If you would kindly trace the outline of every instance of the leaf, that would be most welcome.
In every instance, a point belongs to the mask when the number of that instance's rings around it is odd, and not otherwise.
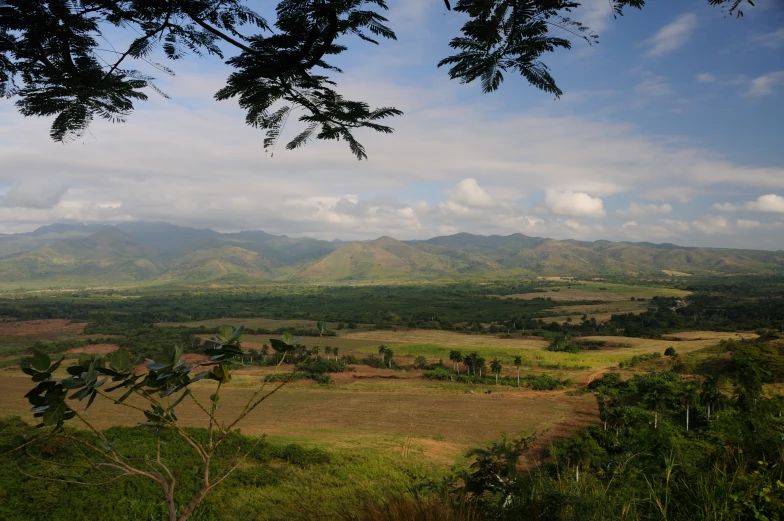
[[[60,424],[65,418],[65,413],[67,409],[65,402],[61,401],[52,406],[51,408],[44,413],[42,417],[44,425],[50,426]]]
[[[110,358],[110,363],[112,368],[118,371],[124,372],[131,368],[132,362],[130,354],[125,348],[121,348],[111,353]]]
[[[229,340],[235,332],[234,328],[230,325],[223,325],[218,328],[217,338],[225,341]]]
[[[49,356],[43,353],[36,351],[31,358],[31,366],[39,372],[43,372],[48,370],[51,364],[51,360]]]
[[[291,346],[293,343],[293,335],[288,330],[281,335],[281,339],[280,340],[287,345]],[[47,367],[48,369],[48,364]]]
[[[222,383],[227,383],[231,381],[231,374],[227,367],[222,364],[218,364],[220,365],[215,366],[212,370],[213,375]]]
[[[318,329],[320,333],[324,333],[326,331],[327,327],[325,322],[323,321],[318,321],[317,324],[317,329]]]

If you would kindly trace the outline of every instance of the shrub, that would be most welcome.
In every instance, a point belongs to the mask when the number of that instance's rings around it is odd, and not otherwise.
[[[671,357],[677,355],[677,353],[674,347],[670,346],[664,352],[664,356],[669,356]]]

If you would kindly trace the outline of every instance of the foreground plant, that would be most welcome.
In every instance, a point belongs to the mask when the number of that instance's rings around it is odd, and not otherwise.
[[[35,417],[40,418],[39,428],[50,430],[34,437],[17,436],[7,454],[16,458],[20,471],[29,478],[79,485],[101,486],[129,476],[150,479],[161,487],[170,521],[186,521],[210,492],[224,481],[249,455],[263,438],[259,438],[252,446],[239,450],[227,460],[219,461],[218,451],[238,425],[262,403],[289,382],[296,375],[296,368],[284,379],[271,386],[265,378],[237,416],[227,422],[217,418],[222,386],[231,380],[232,360],[243,355],[240,342],[244,327],[222,326],[216,336],[206,341],[202,352],[210,358],[207,362],[189,365],[183,358],[183,346],[169,347],[154,359],[147,359],[146,372],[135,374],[136,363],[127,350],[121,348],[105,356],[97,354],[80,354],[77,363],[67,368],[68,378],[56,379],[55,374],[65,358],[54,361],[38,351],[22,369],[36,385],[26,394]],[[144,415],[146,419],[138,428],[153,429],[157,442],[156,452],[143,459],[127,457],[82,413],[75,408],[75,403],[86,400],[85,411],[98,398]],[[175,434],[188,444],[200,461],[201,482],[196,493],[185,504],[179,505],[175,502],[176,470],[166,463],[161,438],[167,431]],[[64,464],[47,462],[48,473],[30,472],[26,464],[42,462],[33,449],[38,445],[56,438],[71,445],[82,457],[80,461]],[[182,427],[175,408],[188,399],[203,414],[207,429],[207,437],[196,436]],[[287,333],[279,339],[270,339],[271,344],[281,355],[276,371],[300,341]],[[207,402],[201,403],[190,387],[199,380],[212,381],[215,387]],[[66,425],[74,421],[92,432],[93,438],[82,436]],[[318,328],[322,336],[326,325],[319,321]]]

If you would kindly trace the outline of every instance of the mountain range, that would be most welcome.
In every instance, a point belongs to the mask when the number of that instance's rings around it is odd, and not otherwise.
[[[143,281],[226,281],[327,282],[456,279],[483,276],[580,276],[623,274],[757,274],[784,273],[784,251],[771,251],[701,248],[662,244],[598,241],[558,240],[514,234],[507,236],[486,236],[461,233],[424,240],[401,241],[390,237],[382,237],[372,241],[332,241],[271,235],[261,231],[228,233],[178,226],[166,223],[132,222],[115,225],[53,224],[28,233],[0,235],[0,283],[47,281],[54,283],[125,283]]]

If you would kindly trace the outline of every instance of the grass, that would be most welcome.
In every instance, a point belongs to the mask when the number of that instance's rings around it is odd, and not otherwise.
[[[292,445],[290,440],[269,439],[253,451],[250,456],[227,481],[212,491],[192,519],[199,521],[219,521],[241,519],[272,521],[296,519],[339,519],[365,501],[378,501],[384,492],[403,494],[414,490],[429,493],[445,478],[450,469],[424,466],[416,460],[358,447],[325,449],[312,445]],[[160,488],[144,479],[136,478],[124,479],[103,487],[83,487],[25,479],[12,462],[0,462],[0,516],[5,521],[73,521],[87,519],[162,520],[164,510]],[[197,479],[195,459],[188,447],[177,436],[165,435],[163,459],[177,474],[180,503],[194,492]],[[136,457],[155,454],[154,438],[147,429],[112,428],[105,433],[123,454]],[[46,464],[36,469],[40,472],[53,462],[79,462],[79,457],[69,445],[50,442],[46,447]],[[31,430],[15,418],[0,418],[0,445],[16,434]],[[238,435],[231,445],[250,447],[256,440]],[[224,464],[235,455],[224,454]]]
[[[291,384],[270,398],[240,426],[243,433],[257,435],[266,434],[308,444],[338,448],[357,447],[377,450],[389,455],[400,455],[406,439],[410,438],[410,453],[412,458],[438,465],[449,466],[459,459],[468,448],[497,437],[501,431],[512,433],[529,433],[547,428],[554,432],[564,430],[578,418],[583,425],[595,417],[595,404],[590,396],[570,397],[561,392],[534,392],[509,388],[502,390],[503,396],[487,396],[469,386],[444,382],[431,382],[417,378],[401,381],[346,380],[345,385],[319,386],[308,382]],[[0,393],[4,398],[0,405],[0,415],[18,415],[30,421],[29,405],[24,397],[32,383],[17,369],[8,368],[0,371]],[[239,372],[221,391],[221,418],[235,417],[255,389],[248,384],[258,383],[261,377]],[[118,425],[131,426],[144,419],[141,414],[99,398],[85,414],[103,428]],[[189,400],[177,408],[178,416],[186,425],[203,426],[203,414]],[[192,387],[199,399],[206,403],[214,386],[200,382]]]
[[[591,281],[587,282],[582,281],[569,287],[561,287],[550,289],[546,292],[527,293],[506,295],[500,298],[514,298],[528,300],[536,298],[550,298],[555,301],[565,301],[598,300],[608,302],[630,300],[631,297],[649,299],[655,296],[684,297],[691,292],[671,288],[639,286]]]

